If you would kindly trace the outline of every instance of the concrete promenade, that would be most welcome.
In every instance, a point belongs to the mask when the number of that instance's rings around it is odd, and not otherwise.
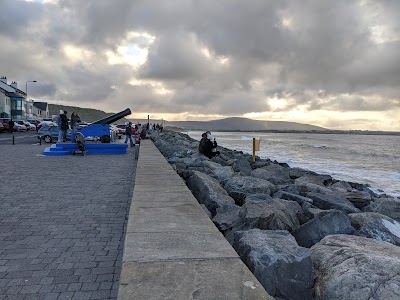
[[[123,262],[118,299],[123,300],[134,299],[169,300],[206,299],[272,299],[240,259],[234,250],[213,224],[185,184],[150,140],[143,140],[140,147],[139,158],[136,171],[136,177],[129,215],[123,258]]]
[[[49,157],[39,156],[47,145],[23,144],[19,141],[16,145],[0,144],[0,151],[2,155],[0,169],[0,299],[77,299],[117,299],[127,213],[131,200],[135,170],[134,149],[128,148],[128,155],[113,155]]]

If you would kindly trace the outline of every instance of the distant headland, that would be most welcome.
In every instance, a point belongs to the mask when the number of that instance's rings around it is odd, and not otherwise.
[[[204,131],[208,130],[212,131],[241,132],[255,132],[278,133],[304,133],[327,134],[347,134],[370,135],[395,135],[400,136],[400,132],[382,131],[358,130],[333,130],[313,125],[295,122],[254,120],[246,118],[236,117],[231,117],[218,120],[204,121],[163,121],[165,128],[175,131]],[[49,109],[50,115],[57,115],[60,109],[66,110],[70,113],[75,112],[79,114],[82,120],[88,122],[92,122],[100,119],[112,114],[96,109],[76,107],[63,105],[49,104]],[[129,120],[134,122],[147,123],[147,119],[134,119],[131,118],[119,120],[121,124]],[[161,119],[150,119],[150,123],[162,123]]]

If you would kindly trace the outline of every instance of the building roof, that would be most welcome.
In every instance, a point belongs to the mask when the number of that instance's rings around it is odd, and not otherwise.
[[[13,92],[5,92],[5,94],[6,96],[11,97],[24,98],[24,97],[17,93]]]
[[[46,102],[36,102],[36,100],[33,104],[34,106],[43,111],[47,111],[48,103]]]

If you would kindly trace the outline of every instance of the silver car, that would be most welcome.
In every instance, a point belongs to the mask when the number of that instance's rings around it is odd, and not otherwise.
[[[58,140],[58,135],[59,131],[57,125],[55,126],[43,125],[38,131],[38,139],[42,139],[43,140],[47,143],[51,143]],[[67,134],[67,140],[71,140],[71,131],[72,130],[68,129]]]

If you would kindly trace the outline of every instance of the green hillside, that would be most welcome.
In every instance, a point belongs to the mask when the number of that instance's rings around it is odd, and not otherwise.
[[[66,110],[67,112],[68,117],[70,117],[71,113],[73,112],[77,113],[80,117],[82,121],[89,122],[93,122],[108,116],[114,114],[114,112],[110,113],[107,113],[103,111],[95,109],[88,108],[84,108],[72,106],[63,105],[49,104],[49,110],[50,116],[59,114],[60,110]],[[119,123],[123,123],[128,121],[124,118],[116,122]]]

